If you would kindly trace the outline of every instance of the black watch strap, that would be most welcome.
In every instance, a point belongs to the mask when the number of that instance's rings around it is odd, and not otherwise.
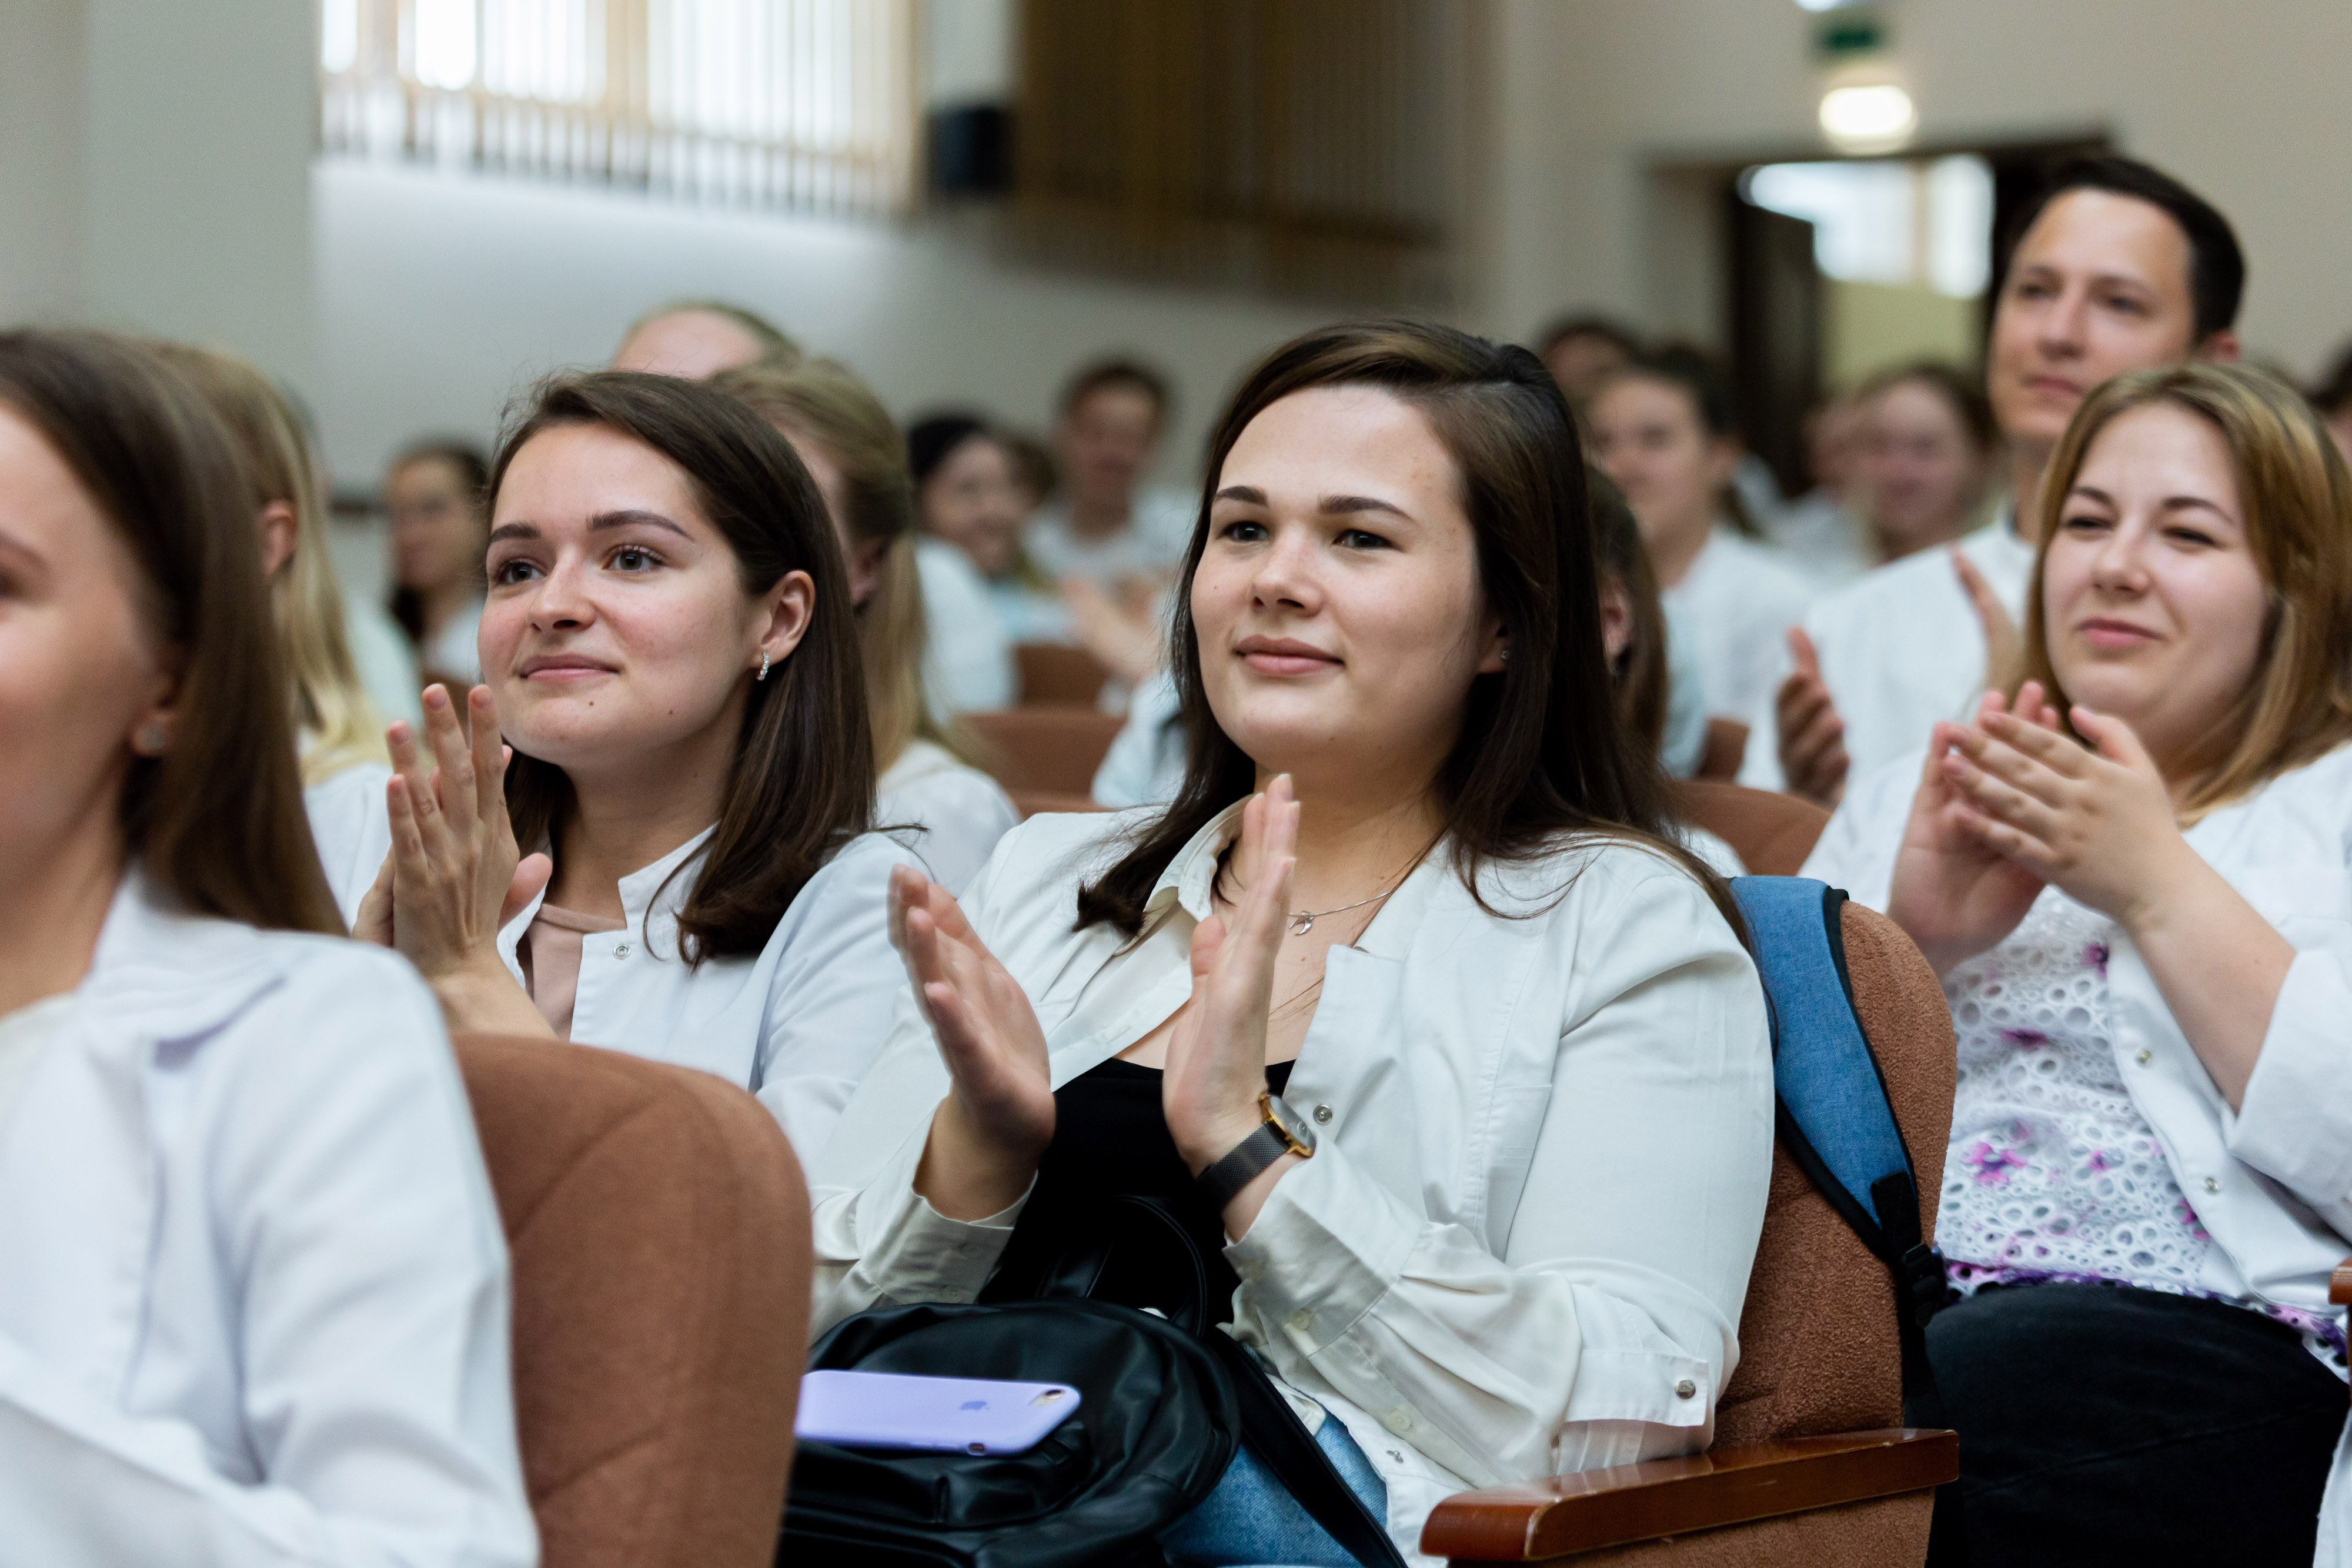
[[[1252,1134],[1219,1160],[1207,1166],[1197,1178],[1198,1185],[1220,1212],[1249,1183],[1291,1149],[1289,1145],[1272,1123],[1264,1121]]]

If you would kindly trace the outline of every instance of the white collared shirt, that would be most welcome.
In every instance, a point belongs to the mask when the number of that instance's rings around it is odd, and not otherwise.
[[[939,744],[915,737],[877,781],[875,822],[919,857],[930,878],[952,894],[960,894],[984,865],[997,842],[1021,818],[1003,789],[985,773],[964,763]]]
[[[1285,1385],[1340,1418],[1388,1484],[1390,1531],[1409,1555],[1435,1501],[1459,1489],[1706,1448],[1716,1398],[1737,1362],[1736,1330],[1764,1213],[1772,1150],[1772,1084],[1763,998],[1752,963],[1696,881],[1644,848],[1612,843],[1487,873],[1481,889],[1511,919],[1480,909],[1439,852],[1408,878],[1354,946],[1330,949],[1322,992],[1285,1094],[1317,1129],[1318,1152],[1283,1176],[1247,1235],[1225,1249],[1241,1280],[1236,1333],[1268,1358]],[[1140,814],[1034,817],[1009,835],[962,904],[980,936],[1029,994],[1047,1038],[1055,1088],[1124,1051],[1171,1016],[1190,996],[1189,946],[1223,848],[1238,828],[1238,806],[1199,833],[1158,882],[1144,936],[1133,941],[1106,925],[1073,931],[1076,886],[1111,859]],[[818,1285],[814,1330],[877,1303],[971,1300],[996,1264],[1019,1208],[971,1224],[946,1220],[912,1191],[913,1175],[948,1078],[904,987],[889,1040],[813,1169]]]
[[[1662,600],[1671,614],[1673,634],[1688,636],[1707,716],[1744,720],[1755,708],[1773,664],[1772,650],[1783,643],[1787,630],[1799,622],[1818,590],[1783,550],[1746,538],[1728,526],[1718,523],[1677,584],[1662,591]]]
[[[1814,603],[1802,623],[1816,650],[1822,676],[1843,721],[1850,779],[1857,780],[1925,745],[1935,722],[1964,716],[1985,689],[1987,651],[1980,622],[1944,548],[1938,547],[1878,568]],[[2035,551],[2014,529],[2012,508],[2004,505],[1993,522],[1969,534],[1957,544],[2021,626]],[[1784,643],[1777,647],[1748,721],[1752,728],[1738,781],[1753,788],[1775,790],[1786,788],[1777,745],[1777,693],[1792,664]]]
[[[942,714],[996,710],[1012,706],[1018,696],[1013,640],[1002,622],[985,580],[960,548],[937,538],[920,538],[915,541],[916,561],[924,603],[927,642],[923,680],[933,711]]]
[[[173,913],[133,873],[113,899],[93,958],[0,1130],[0,1561],[56,1568],[186,1563],[218,1568],[529,1568],[537,1548],[517,1449],[510,1380],[508,1262],[498,1214],[437,1005],[403,959],[353,941],[278,933]]]
[[[392,771],[381,763],[357,762],[303,789],[305,812],[326,878],[347,929],[353,924],[360,902],[372,887],[392,846],[385,791]]]
[[[889,1028],[893,998],[905,986],[904,970],[887,938],[887,890],[892,866],[918,863],[911,853],[879,832],[852,839],[806,883],[757,956],[719,956],[692,967],[679,955],[677,922],[699,867],[688,865],[710,838],[709,829],[618,883],[626,925],[619,931],[584,934],[570,1040],[712,1072],[752,1092],[778,1119],[804,1165],[820,1147]],[[498,950],[520,983],[517,946],[544,899],[533,898],[499,934]]]

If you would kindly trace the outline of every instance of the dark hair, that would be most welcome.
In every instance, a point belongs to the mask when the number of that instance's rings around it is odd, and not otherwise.
[[[1667,630],[1661,591],[1636,519],[1621,489],[1598,467],[1587,465],[1585,478],[1590,497],[1594,547],[1602,587],[1612,578],[1620,583],[1631,608],[1631,633],[1627,645],[1609,665],[1620,718],[1630,737],[1654,757],[1662,747],[1669,704],[1669,664],[1666,654]]]
[[[1489,862],[1530,860],[1559,849],[1571,837],[1602,835],[1650,842],[1698,877],[1730,916],[1725,884],[1670,841],[1663,773],[1619,721],[1601,647],[1596,559],[1578,436],[1565,397],[1534,354],[1427,322],[1387,320],[1321,328],[1278,349],[1249,375],[1218,424],[1211,444],[1200,510],[1177,591],[1171,663],[1188,740],[1188,769],[1174,800],[1139,831],[1121,860],[1077,894],[1077,923],[1139,932],[1150,892],[1170,862],[1213,818],[1255,788],[1255,763],[1219,726],[1202,685],[1190,589],[1206,545],[1210,507],[1227,455],[1251,421],[1278,400],[1312,387],[1366,386],[1385,390],[1420,410],[1457,465],[1487,608],[1498,617],[1514,655],[1500,673],[1474,680],[1461,731],[1435,781],[1459,875],[1484,905],[1478,877]]]
[[[981,415],[959,411],[936,413],[923,417],[908,427],[907,438],[909,476],[917,495],[952,452],[973,436],[994,437],[993,426]]]
[[[226,426],[188,381],[128,340],[100,333],[31,329],[0,332],[0,401],[37,430],[123,541],[139,572],[144,618],[181,660],[172,744],[161,758],[133,759],[119,807],[125,846],[161,891],[189,911],[267,928],[346,936],[309,829],[298,768],[293,707],[260,564],[250,481]]]
[[[1016,431],[1000,431],[994,433],[1010,457],[1017,481],[1040,506],[1052,497],[1059,486],[1059,472],[1055,461],[1047,446],[1033,436]]]
[[[1077,371],[1066,384],[1057,405],[1057,413],[1066,418],[1086,399],[1100,390],[1121,387],[1138,391],[1149,397],[1153,405],[1155,421],[1163,424],[1172,405],[1172,394],[1166,376],[1132,358],[1116,357],[1092,362]]]
[[[1611,374],[1604,385],[1628,380],[1645,380],[1663,383],[1679,391],[1689,400],[1703,432],[1716,440],[1737,442],[1742,438],[1727,379],[1714,360],[1704,351],[1687,345],[1669,344],[1642,353]],[[1737,530],[1751,538],[1762,538],[1762,529],[1735,484],[1726,484],[1717,500]]]
[[[2322,381],[2308,392],[2308,400],[2323,417],[2330,417],[2352,404],[2352,345],[2347,345]]]
[[[1943,398],[1979,455],[1990,453],[2000,441],[2000,432],[1980,377],[1964,371],[1945,361],[1923,360],[1889,367],[1872,375],[1856,389],[1853,400],[1857,405],[1901,384],[1919,384]]]
[[[2144,162],[2113,154],[2069,158],[2054,167],[2035,196],[2017,214],[2001,252],[2005,272],[2016,248],[2047,208],[2061,196],[2077,190],[2097,190],[2132,197],[2158,207],[2174,221],[2189,245],[2190,263],[2189,282],[2193,307],[2195,340],[2200,341],[2235,324],[2247,276],[2244,256],[2230,223],[2219,210],[2176,179]]]
[[[592,423],[645,444],[682,470],[706,517],[735,557],[739,582],[746,595],[763,594],[792,570],[809,572],[815,588],[814,613],[799,644],[763,683],[743,673],[748,699],[719,819],[679,921],[681,946],[690,960],[759,953],[808,879],[871,821],[875,780],[856,628],[837,541],[818,490],[782,434],[740,402],[701,383],[646,373],[607,371],[561,375],[541,382],[501,441],[488,488],[492,506],[517,454],[531,438],[550,429]],[[563,770],[518,751],[508,773],[507,800],[518,840],[527,846],[552,838],[572,797]]]
[[[1608,342],[1629,360],[1639,356],[1643,351],[1639,339],[1633,330],[1614,319],[1597,314],[1579,314],[1556,319],[1544,329],[1536,340],[1536,351],[1539,357],[1548,356],[1563,342],[1578,338],[1594,338]]]

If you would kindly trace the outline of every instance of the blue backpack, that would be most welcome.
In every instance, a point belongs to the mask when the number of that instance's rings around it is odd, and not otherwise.
[[[1924,1352],[1924,1328],[1946,1298],[1944,1259],[1919,1233],[1917,1181],[1876,1061],[1856,1015],[1842,936],[1843,891],[1805,877],[1746,876],[1731,880],[1731,890],[1748,927],[1753,955],[1766,990],[1771,1030],[1779,1137],[1794,1160],[1894,1279],[1906,1393],[1914,1403],[1938,1404]]]

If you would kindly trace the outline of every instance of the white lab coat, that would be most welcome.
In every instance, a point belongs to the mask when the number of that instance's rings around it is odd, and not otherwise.
[[[2213,1242],[2198,1289],[2342,1316],[2328,1301],[2329,1273],[2352,1249],[2352,746],[2273,779],[2256,794],[2214,811],[2187,831],[2188,841],[2297,949],[2238,1112],[2232,1113],[2179,1027],[2127,936],[2109,927],[2108,982],[2117,1073]],[[1852,786],[1802,873],[1845,888],[1857,902],[1884,910],[1891,887],[1894,861],[1926,756],[1922,750]],[[2352,1432],[2347,1432],[2330,1483],[2319,1563],[2352,1568]]]
[[[346,929],[352,925],[361,901],[373,883],[391,848],[386,790],[392,770],[382,764],[362,762],[351,766],[304,789],[304,806],[316,848]]]
[[[1769,695],[1774,649],[1783,644],[1788,629],[1797,624],[1819,590],[1786,553],[1718,524],[1679,582],[1661,593],[1675,634],[1690,647],[1707,716],[1744,720],[1758,706],[1759,691]]]
[[[1802,622],[1816,649],[1822,676],[1844,722],[1850,779],[1857,780],[1925,745],[1934,722],[1965,716],[1985,690],[1987,651],[1979,621],[1943,547],[1878,568],[1814,603]],[[1958,544],[2021,627],[2035,549],[2013,530],[2011,509],[2004,506],[1993,522],[1965,536]],[[1786,787],[1777,745],[1777,693],[1791,666],[1784,638],[1776,650],[1748,719],[1752,730],[1738,781],[1752,788],[1777,790]]]
[[[1388,1486],[1388,1528],[1409,1555],[1434,1503],[1461,1488],[1705,1448],[1717,1396],[1737,1363],[1736,1330],[1764,1213],[1771,1157],[1772,1090],[1763,997],[1751,961],[1695,881],[1650,851],[1616,843],[1486,875],[1487,914],[1438,853],[1406,879],[1354,946],[1338,947],[1285,1096],[1315,1121],[1319,1151],[1283,1177],[1246,1237],[1225,1249],[1242,1281],[1237,1327],[1294,1393],[1342,1420]],[[1190,994],[1188,947],[1223,845],[1238,828],[1238,806],[1199,834],[1160,880],[1146,936],[1134,943],[1108,925],[1072,931],[1076,883],[1109,858],[1141,814],[1034,817],[1007,836],[963,904],[979,934],[1030,995],[1046,1035],[1056,1088],[1121,1051],[1169,1018]],[[913,1175],[947,1077],[905,988],[889,1040],[814,1167],[817,1329],[881,1302],[972,1300],[1000,1257],[1018,1208],[973,1224],[947,1220],[912,1192]]]
[[[917,737],[877,780],[875,823],[918,856],[930,877],[952,894],[959,894],[985,864],[998,840],[1020,821],[1019,812],[1002,787],[985,773],[964,763],[940,745]]]
[[[172,913],[134,873],[113,901],[89,973],[0,1134],[0,1563],[51,1568],[518,1568],[536,1561],[536,1542],[517,1452],[509,1375],[508,1257],[462,1087],[432,995],[398,957],[350,941],[275,933]]]
[[[927,637],[924,682],[933,711],[942,714],[995,710],[1012,706],[1017,697],[1017,676],[1012,640],[1002,622],[984,579],[959,548],[941,540],[928,538],[916,540],[916,560],[925,609]]]
[[[919,864],[912,853],[883,834],[866,833],[849,841],[804,884],[757,956],[711,957],[694,967],[679,956],[677,921],[698,870],[687,864],[710,839],[709,830],[618,883],[627,925],[620,931],[584,934],[570,1039],[711,1072],[754,1092],[781,1124],[804,1165],[820,1148],[888,1030],[895,994],[905,986],[905,971],[887,937],[887,884],[892,866]],[[499,933],[498,950],[520,983],[522,977],[516,948],[544,898],[535,898]]]

